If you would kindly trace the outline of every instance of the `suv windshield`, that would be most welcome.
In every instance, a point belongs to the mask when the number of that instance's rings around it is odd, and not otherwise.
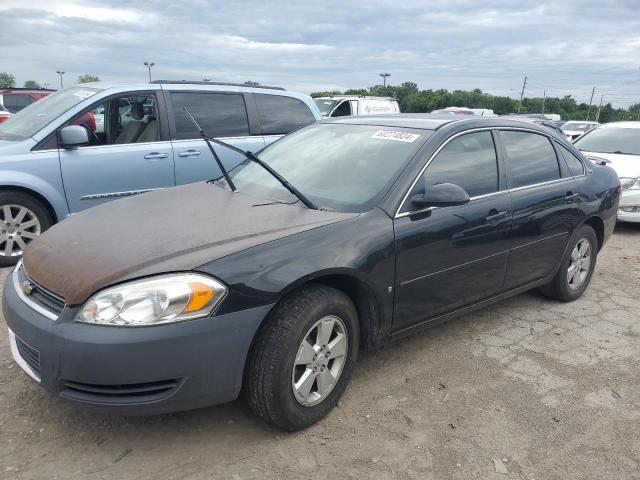
[[[77,104],[101,91],[101,89],[82,87],[73,87],[55,93],[44,98],[34,103],[23,109],[4,122],[0,124],[0,140],[24,140],[34,135],[52,121]]]
[[[612,153],[636,155],[640,155],[640,129],[636,128],[627,128],[613,127],[611,128],[599,128],[592,130],[574,142],[575,146],[582,151],[598,153]]]
[[[320,111],[323,116],[328,116],[333,108],[338,102],[337,100],[321,99],[316,99],[314,100]]]
[[[293,185],[319,207],[342,212],[364,212],[373,207],[432,133],[428,130],[349,124],[314,124],[298,131],[272,144],[259,154],[260,158]],[[259,165],[247,160],[231,171],[230,175],[239,192],[295,203],[299,200],[287,191],[278,181]]]

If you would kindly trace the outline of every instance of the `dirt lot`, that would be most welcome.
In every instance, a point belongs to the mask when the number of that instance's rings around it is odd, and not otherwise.
[[[5,330],[0,328],[0,478],[33,479],[178,479],[327,478],[516,479],[635,479],[640,478],[640,228],[620,225],[598,260],[597,270],[585,297],[571,304],[559,304],[531,292],[362,356],[353,379],[338,408],[325,421],[301,433],[287,434],[269,427],[252,415],[242,402],[180,414],[142,418],[109,417],[90,413],[44,392],[11,361]]]

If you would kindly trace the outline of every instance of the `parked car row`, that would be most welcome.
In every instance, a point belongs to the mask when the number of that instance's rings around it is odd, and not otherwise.
[[[602,125],[590,130],[575,141],[574,145],[586,155],[598,159],[605,159],[608,163],[617,173],[620,179],[622,191],[618,213],[618,220],[630,222],[640,222],[640,122],[616,122]]]
[[[0,105],[4,105],[4,109],[14,114],[26,107],[44,98],[54,92],[56,90],[45,89],[13,88],[0,89]]]
[[[0,226],[0,266],[13,265],[35,236],[69,215],[113,199],[167,187],[218,177],[221,172],[211,153],[182,108],[187,107],[208,135],[224,139],[233,146],[257,152],[286,133],[321,119],[321,115],[312,99],[306,95],[275,88],[223,84],[158,81],[144,84],[82,84],[57,92],[15,114],[11,120],[0,125]],[[242,161],[244,157],[229,149],[221,149],[218,154],[225,167],[230,169]]]

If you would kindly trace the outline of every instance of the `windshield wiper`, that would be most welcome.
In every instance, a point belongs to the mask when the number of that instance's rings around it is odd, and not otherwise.
[[[211,143],[215,143],[230,149],[242,155],[247,159],[259,165],[280,182],[290,193],[299,198],[302,203],[307,207],[311,209],[318,210],[317,206],[292,185],[283,177],[250,151],[246,151],[227,143],[208,136],[206,134],[186,107],[182,108],[198,130],[201,136],[208,146],[232,191],[236,191],[236,187],[215,151]]]

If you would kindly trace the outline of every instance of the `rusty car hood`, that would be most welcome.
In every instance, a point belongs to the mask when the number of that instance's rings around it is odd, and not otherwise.
[[[33,280],[64,298],[67,305],[80,305],[93,293],[109,285],[133,278],[168,272],[189,270],[224,256],[261,244],[304,231],[337,222],[358,215],[315,210],[279,203],[264,205],[270,201],[223,189],[217,185],[203,182],[147,193],[138,197],[126,198],[86,210],[63,221],[35,239],[26,249],[23,258],[26,271]]]

